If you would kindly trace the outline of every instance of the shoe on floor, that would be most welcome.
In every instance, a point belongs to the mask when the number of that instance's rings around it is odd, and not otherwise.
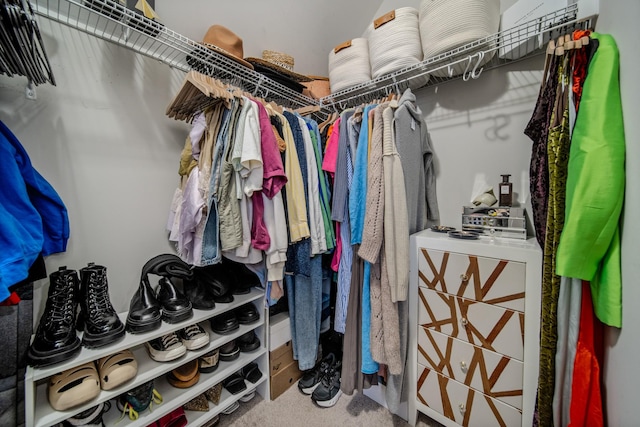
[[[314,368],[304,372],[301,378],[298,382],[298,387],[304,394],[311,395],[320,384],[323,376],[335,362],[335,354],[330,353],[322,359]]]
[[[175,332],[157,338],[145,343],[145,345],[152,359],[161,362],[165,362],[174,360],[185,354],[187,350],[185,346],[180,340]]]
[[[178,331],[178,336],[188,351],[189,350],[194,350],[199,349],[203,347],[209,343],[209,334],[198,324],[194,324]]]
[[[311,398],[315,403],[321,407],[331,407],[335,405],[341,396],[342,392],[340,388],[341,382],[341,361],[339,360],[331,366],[322,378],[320,384],[313,392]]]

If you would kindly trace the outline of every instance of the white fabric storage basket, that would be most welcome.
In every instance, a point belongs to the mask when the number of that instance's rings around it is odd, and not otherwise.
[[[366,38],[355,38],[336,47],[329,54],[329,75],[331,91],[333,93],[372,80],[369,59],[369,53],[368,42]]]
[[[369,43],[369,53],[372,77],[375,78],[420,63],[423,58],[418,17],[418,12],[415,8],[407,7],[402,7],[388,13],[377,19],[369,25],[365,33]]]
[[[427,59],[457,48],[477,40],[485,38],[498,32],[500,20],[500,0],[421,0],[419,16],[419,26],[424,58]],[[496,47],[494,41],[465,52],[454,59],[458,59],[472,55],[478,51]],[[464,71],[469,61],[464,61],[451,67],[452,75],[461,75]],[[433,72],[432,75],[440,77],[448,77],[449,70],[446,68]],[[486,63],[495,55],[495,49],[485,55],[479,65]],[[469,70],[477,63],[477,55],[471,62]]]

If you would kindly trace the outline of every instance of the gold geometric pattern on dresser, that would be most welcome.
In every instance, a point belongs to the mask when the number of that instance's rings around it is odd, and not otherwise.
[[[419,328],[418,335],[418,363],[441,374],[492,397],[500,400],[522,410],[522,381],[523,365],[520,361],[477,347],[427,328]]]
[[[518,311],[524,311],[525,264],[517,262],[469,255],[423,249],[419,252],[419,272],[420,286],[450,294]]]
[[[417,398],[422,403],[462,426],[499,426],[508,427],[520,425],[522,420],[520,411],[493,398],[457,382],[425,367],[418,366]]]

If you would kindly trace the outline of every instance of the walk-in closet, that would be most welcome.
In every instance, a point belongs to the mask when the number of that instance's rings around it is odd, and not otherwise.
[[[409,0],[295,2],[291,0],[229,2],[148,0],[0,0],[0,350],[0,426],[361,426],[636,426],[634,405],[638,399],[635,355],[640,351],[636,253],[640,230],[633,219],[640,215],[640,147],[637,24],[640,6],[636,0]]]

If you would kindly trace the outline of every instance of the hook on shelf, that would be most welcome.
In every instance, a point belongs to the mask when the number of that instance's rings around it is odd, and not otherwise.
[[[25,94],[26,98],[31,100],[35,100],[37,99],[37,95],[36,90],[34,83],[31,79],[29,79],[26,87],[25,88]]]
[[[462,78],[465,82],[470,80],[471,76],[471,72],[469,69],[473,60],[473,56],[475,56],[475,54],[473,55],[469,55],[467,58],[467,64],[463,73]]]
[[[483,70],[483,66],[478,70],[477,71],[477,67],[481,64],[484,59],[485,53],[484,51],[480,51],[479,53],[478,51],[478,60],[474,66],[471,72],[471,78],[476,79],[480,76]]]

